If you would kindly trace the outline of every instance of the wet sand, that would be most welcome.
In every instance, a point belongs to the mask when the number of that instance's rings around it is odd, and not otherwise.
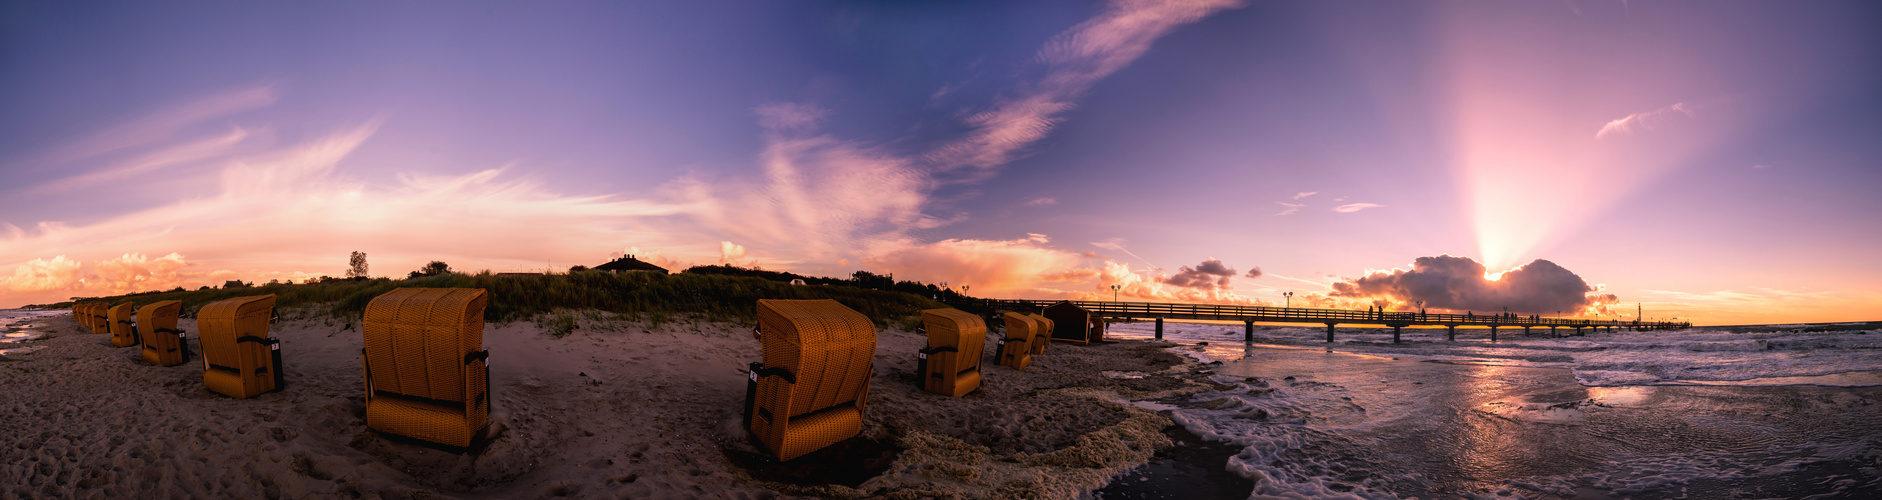
[[[836,498],[1075,498],[1103,486],[1120,473],[1170,451],[1169,418],[1127,403],[1125,399],[1167,399],[1228,386],[1207,384],[1194,362],[1142,341],[1090,346],[1053,345],[1024,372],[989,364],[983,389],[960,399],[919,392],[913,371],[923,336],[894,330],[882,330],[863,436],[814,456],[782,464],[768,460],[739,427],[747,364],[761,357],[748,325],[677,323],[658,327],[614,321],[585,322],[570,335],[556,339],[532,323],[488,326],[484,343],[492,352],[494,438],[470,454],[457,454],[371,432],[365,426],[359,331],[328,319],[292,319],[277,323],[271,335],[281,339],[288,389],[245,400],[232,400],[204,389],[196,360],[172,368],[146,365],[135,348],[111,348],[104,337],[82,333],[67,315],[38,320],[47,335],[33,352],[0,359],[0,497],[279,498],[365,497],[370,498],[775,498],[801,496]]]

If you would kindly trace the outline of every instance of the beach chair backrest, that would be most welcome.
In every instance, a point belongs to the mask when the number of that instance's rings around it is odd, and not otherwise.
[[[784,369],[793,374],[798,392],[793,396],[789,415],[796,415],[856,401],[867,388],[876,344],[876,333],[873,323],[865,316],[833,300],[782,300],[766,299],[758,301],[758,318],[765,367]]]
[[[166,300],[148,304],[138,309],[137,313],[139,337],[145,351],[144,356],[146,360],[158,365],[167,366],[183,362],[186,355],[181,339],[181,330],[177,328],[178,318],[182,303],[176,300]]]
[[[937,357],[951,360],[950,365],[939,368],[957,373],[977,366],[980,362],[984,351],[987,328],[983,320],[977,315],[958,309],[947,308],[926,310],[922,311],[924,323],[928,338],[927,347],[931,349],[949,347],[957,349],[954,356],[931,356],[931,360]]]
[[[483,351],[484,312],[488,299],[486,290],[467,288],[399,288],[374,298],[365,310],[363,331],[370,386],[374,390],[439,401],[466,402],[471,393],[482,394],[482,387],[467,390],[465,368],[467,357]]]
[[[106,312],[107,326],[111,336],[111,341],[114,346],[123,347],[135,345],[136,334],[134,330],[135,325],[133,316],[135,311],[131,302],[123,302],[108,308]]]
[[[196,315],[203,358],[207,364],[232,367],[241,365],[237,345],[239,340],[245,337],[268,338],[268,332],[275,302],[275,295],[270,294],[227,299],[203,306]]]
[[[150,303],[137,310],[137,320],[141,337],[147,339],[161,330],[176,330],[182,302],[177,300],[167,300]]]
[[[1036,320],[1025,314],[1014,312],[1007,312],[1002,315],[1006,329],[1004,337],[1009,342],[1026,342],[1029,346],[1040,327]]]
[[[108,316],[110,306],[106,304],[100,303],[93,306],[94,333],[101,334],[110,334],[110,323]]]

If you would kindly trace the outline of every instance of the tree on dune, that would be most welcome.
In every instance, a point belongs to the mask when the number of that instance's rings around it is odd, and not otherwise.
[[[439,261],[432,261],[420,269],[409,274],[408,279],[452,273],[451,269],[445,262]]]
[[[368,277],[368,266],[366,253],[355,251],[350,255],[350,267],[346,273],[345,277],[350,279],[357,278],[363,279]]]

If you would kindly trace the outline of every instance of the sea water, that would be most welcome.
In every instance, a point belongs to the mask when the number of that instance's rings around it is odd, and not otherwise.
[[[1396,345],[1389,329],[1341,328],[1329,345],[1323,328],[1261,327],[1254,342],[1244,342],[1242,324],[1166,323],[1165,340],[1184,345],[1173,349],[1213,365],[1215,382],[1231,389],[1200,394],[1177,404],[1170,417],[1195,435],[1241,447],[1222,467],[1257,482],[1252,498],[1876,498],[1882,485],[1882,333],[1867,325],[1809,325],[1646,332],[1628,331],[1553,338],[1544,330],[1503,329],[1493,344],[1486,330],[1461,329],[1455,342],[1446,340],[1444,329],[1406,329]],[[1108,337],[1146,339],[1154,335],[1151,323],[1112,324]]]
[[[32,352],[40,347],[34,342],[44,338],[44,333],[39,327],[47,317],[72,313],[68,310],[0,309],[0,356],[15,356]]]

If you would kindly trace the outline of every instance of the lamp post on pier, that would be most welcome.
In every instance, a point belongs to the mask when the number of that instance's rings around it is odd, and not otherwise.
[[[1110,285],[1110,287],[1114,293],[1114,304],[1118,302],[1118,293],[1120,289],[1120,285]]]
[[[1291,298],[1295,293],[1291,291],[1283,292],[1284,298],[1284,309],[1291,308]]]

